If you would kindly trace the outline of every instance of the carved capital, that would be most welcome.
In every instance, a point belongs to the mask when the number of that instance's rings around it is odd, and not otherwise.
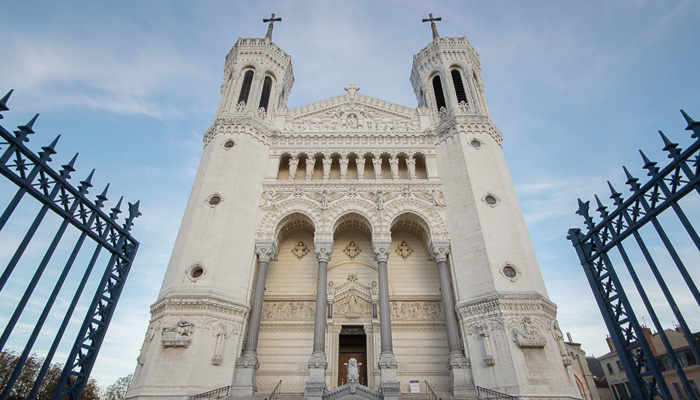
[[[442,261],[446,261],[447,257],[450,252],[450,241],[430,241],[430,251],[432,258],[438,262]]]
[[[318,261],[323,261],[327,262],[330,260],[333,247],[333,241],[314,241],[315,251]]]
[[[274,241],[256,241],[255,246],[255,252],[258,256],[258,260],[264,262],[269,262],[273,258],[276,251],[276,246]]]
[[[372,244],[376,259],[378,262],[387,261],[389,257],[391,250],[391,241],[373,241]]]

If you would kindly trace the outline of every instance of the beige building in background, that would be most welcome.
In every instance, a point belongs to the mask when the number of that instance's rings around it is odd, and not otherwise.
[[[290,110],[286,105],[294,82],[291,57],[271,41],[271,29],[266,38],[240,38],[226,58],[220,103],[212,126],[205,132],[202,158],[159,297],[151,308],[151,319],[127,398],[134,399],[179,399],[229,385],[231,398],[254,398],[258,392],[267,396],[281,380],[281,391],[310,399],[349,398],[346,365],[352,357],[360,364],[355,396],[396,399],[416,389],[426,393],[426,382],[444,398],[474,398],[476,385],[527,399],[577,399],[581,397],[556,318],[556,307],[548,297],[502,152],[502,135],[493,123],[486,104],[478,55],[465,37],[441,38],[433,26],[434,39],[415,55],[409,77],[419,103],[414,109],[360,94],[358,86],[350,83],[343,94]]]

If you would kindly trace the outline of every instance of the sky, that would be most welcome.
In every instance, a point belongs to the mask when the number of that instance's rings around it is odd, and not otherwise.
[[[15,89],[1,123],[9,130],[40,113],[30,145],[36,151],[61,134],[53,164],[58,167],[80,152],[73,177],[76,183],[95,168],[93,196],[110,182],[110,208],[122,194],[127,202],[141,201],[141,213],[132,231],[141,246],[92,375],[104,386],[133,371],[149,317],[149,306],[156,300],[202,151],[202,135],[213,121],[223,78],[224,58],[239,37],[264,37],[267,27],[261,20],[274,12],[284,20],[274,25],[273,41],[292,57],[295,81],[288,103],[290,109],[344,93],[350,81],[360,87],[360,93],[410,107],[418,105],[409,80],[412,57],[431,41],[430,26],[420,22],[431,13],[442,18],[437,27],[442,37],[467,37],[480,56],[485,95],[493,120],[503,135],[503,149],[550,298],[558,305],[559,324],[590,355],[599,356],[607,352],[605,327],[573,248],[565,238],[569,228],[582,226],[582,219],[576,215],[577,199],[592,200],[595,193],[608,200],[607,179],[626,194],[622,165],[644,180],[639,148],[660,164],[666,161],[657,129],[684,146],[691,142],[679,108],[700,120],[700,54],[697,43],[700,33],[700,3],[691,0],[547,1],[542,0],[456,1],[341,1],[321,0],[244,2],[166,0],[107,2],[81,1],[5,2],[0,9],[0,94]],[[30,220],[33,208],[25,207],[0,235],[0,260],[8,258],[22,224]],[[700,314],[675,277],[671,282],[694,332],[700,329]],[[0,310],[19,295],[9,289],[0,294]],[[683,255],[700,262],[696,251],[680,238]],[[27,310],[35,313],[47,292],[39,290]],[[697,218],[698,200],[683,199],[692,219]],[[12,188],[0,183],[0,206],[4,208]],[[662,324],[670,328],[675,320],[669,313],[661,314]],[[18,325],[24,333],[33,326],[30,317]],[[47,345],[40,339],[35,349],[40,355]],[[663,253],[661,246],[650,238],[654,252]],[[5,325],[8,311],[0,311],[0,320]],[[47,328],[43,340],[56,330]],[[38,242],[51,240],[39,235]]]

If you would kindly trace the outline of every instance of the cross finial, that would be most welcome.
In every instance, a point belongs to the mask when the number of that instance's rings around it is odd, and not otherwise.
[[[354,94],[361,88],[352,83],[352,81],[349,85],[344,88],[350,95],[352,97],[354,97]]]
[[[441,17],[434,18],[432,13],[429,13],[429,18],[427,19],[422,19],[422,22],[426,22],[430,21],[431,23],[431,27],[433,38],[433,40],[435,40],[440,37],[439,36],[436,26],[435,21],[441,21]]]
[[[276,18],[275,17],[275,13],[272,13],[270,18],[268,19],[263,18],[263,22],[265,23],[269,22],[269,24],[267,32],[265,38],[270,40],[270,42],[272,38],[272,34],[273,26],[274,22],[278,21],[278,22],[282,20],[280,17]]]

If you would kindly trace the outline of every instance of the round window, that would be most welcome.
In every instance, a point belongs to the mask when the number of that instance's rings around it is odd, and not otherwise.
[[[228,140],[223,144],[224,148],[229,149],[234,147],[235,146],[235,142],[232,140]]]
[[[198,266],[193,268],[192,268],[190,272],[190,276],[194,279],[196,279],[202,276],[204,272],[203,268]]]
[[[503,273],[506,277],[510,278],[514,278],[517,274],[517,272],[514,267],[508,265],[503,268]]]
[[[214,195],[209,198],[208,203],[213,206],[218,205],[221,201],[221,197],[217,195]]]
[[[470,142],[471,146],[475,148],[475,149],[479,149],[480,148],[482,144],[479,140],[475,139]]]
[[[494,205],[497,203],[497,199],[492,195],[487,195],[484,199],[485,202],[489,205]]]

